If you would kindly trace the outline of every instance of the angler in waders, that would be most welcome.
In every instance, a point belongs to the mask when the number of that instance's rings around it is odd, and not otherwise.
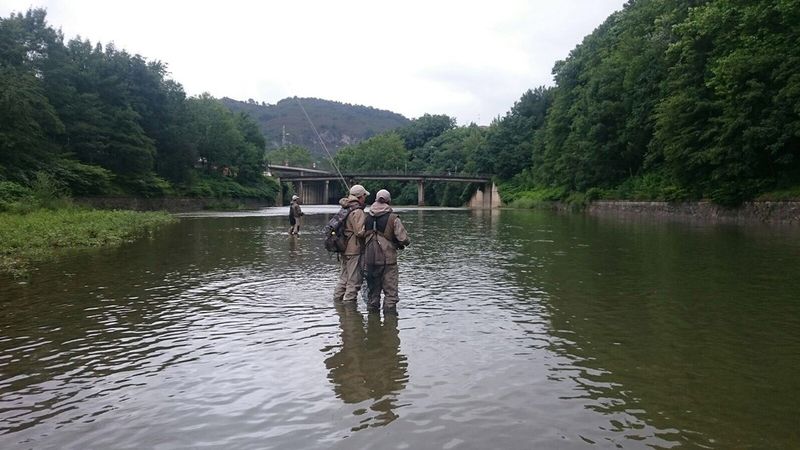
[[[289,235],[299,235],[300,223],[300,217],[304,215],[302,211],[300,206],[301,200],[297,195],[293,195],[290,205],[289,212],[289,220],[290,224]]]
[[[389,191],[382,189],[376,195],[376,200],[371,206],[365,221],[365,252],[363,258],[362,270],[367,281],[368,291],[367,305],[370,312],[378,312],[381,307],[381,290],[384,294],[383,307],[384,314],[397,314],[399,273],[397,263],[397,251],[410,244],[410,239],[398,215],[394,213],[390,205],[391,197]],[[376,253],[381,255],[371,258],[367,255],[375,255]],[[376,245],[380,247],[369,248]]]
[[[341,270],[339,280],[335,288],[333,296],[335,302],[342,301],[356,301],[362,282],[362,277],[359,267],[359,257],[363,243],[365,213],[363,209],[366,202],[366,198],[370,195],[362,185],[355,184],[350,188],[348,197],[342,198],[338,203],[344,208],[356,207],[347,215],[344,232],[346,243],[345,249],[341,255]]]

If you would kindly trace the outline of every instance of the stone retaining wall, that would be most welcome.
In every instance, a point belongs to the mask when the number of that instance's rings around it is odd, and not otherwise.
[[[681,219],[696,221],[736,223],[756,222],[771,223],[780,223],[800,225],[800,201],[776,202],[748,202],[737,208],[727,208],[708,202],[697,202],[677,203],[655,202],[617,201],[594,201],[586,209],[589,214],[598,215],[616,214],[621,215],[634,215]]]

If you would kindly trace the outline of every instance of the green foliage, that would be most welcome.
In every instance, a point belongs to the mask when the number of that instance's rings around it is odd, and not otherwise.
[[[682,188],[676,180],[667,174],[656,172],[652,172],[629,178],[617,186],[603,191],[603,198],[628,200],[651,201],[665,201],[674,202],[687,200],[690,197],[689,192]]]
[[[763,193],[758,196],[757,200],[764,201],[800,201],[800,185],[792,187],[773,191]]]
[[[287,165],[297,167],[304,167],[311,168],[314,161],[311,154],[308,149],[295,145],[291,145],[284,147],[267,152],[266,157],[270,164],[281,165]]]
[[[33,192],[31,189],[17,183],[8,181],[0,181],[0,212],[21,210],[26,205],[30,205],[34,203]]]
[[[562,197],[577,203],[598,198],[618,198],[675,201],[706,198],[723,205],[735,205],[762,192],[800,183],[800,78],[796,69],[800,63],[800,3],[781,0],[746,2],[734,0],[644,0],[627,3],[622,11],[614,13],[553,69],[557,86],[548,93],[543,121],[529,121],[533,129],[513,125],[521,115],[516,108],[530,100],[523,97],[505,117],[492,124],[487,140],[490,151],[478,157],[478,164],[526,189],[547,186],[585,194],[583,199]],[[525,167],[502,168],[496,163],[523,158],[500,158],[501,151],[519,155],[527,148],[533,153]],[[526,174],[525,184],[508,175]]]
[[[401,172],[405,169],[408,159],[408,154],[401,138],[397,133],[387,133],[369,139],[356,145],[345,147],[336,154],[334,159],[342,172],[361,173]]]
[[[552,89],[541,87],[534,90],[527,90],[504,117],[493,122],[487,134],[486,141],[486,150],[476,154],[476,160],[477,168],[480,172],[496,174],[502,179],[509,179],[523,170],[531,166],[535,143],[539,133],[543,128],[547,111],[552,101]]]
[[[99,166],[87,165],[71,159],[62,158],[53,160],[47,170],[53,177],[63,183],[68,190],[75,196],[85,196],[102,195],[107,194],[112,191],[112,183],[114,176],[112,172]]]
[[[274,201],[280,188],[274,179],[264,178],[259,182],[251,185],[244,186],[229,177],[215,176],[203,176],[190,186],[182,191],[183,194],[194,197],[228,199],[235,198],[270,199]]]
[[[667,80],[668,93],[660,103],[657,116],[655,143],[662,148],[665,163],[684,184],[699,187],[704,195],[721,204],[734,205],[797,175],[800,159],[797,152],[800,145],[800,79],[796,69],[800,63],[800,20],[800,3],[784,1],[768,1],[748,3],[726,0],[717,0],[692,10],[687,19],[675,28],[677,40],[669,49],[671,66]]]
[[[31,189],[36,205],[42,208],[53,210],[63,208],[71,204],[64,185],[45,172],[38,172],[35,178],[31,184]]]
[[[396,130],[398,134],[403,140],[405,148],[413,151],[424,146],[428,141],[440,135],[446,131],[455,128],[456,124],[455,119],[445,115],[436,115],[424,114],[422,117],[412,120],[410,124]]]
[[[44,9],[32,9],[27,12],[0,19],[0,178],[26,184],[34,183],[39,172],[48,173],[73,195],[135,195],[148,197],[170,195],[175,191],[173,183],[183,186],[191,185],[198,171],[225,174],[241,185],[259,190],[263,182],[265,140],[255,121],[242,114],[234,115],[218,101],[206,95],[187,100],[181,85],[167,78],[166,65],[116,49],[112,43],[105,46],[76,38],[65,43],[62,34],[48,26]]]
[[[567,195],[565,190],[560,188],[549,188],[543,187],[527,190],[517,190],[512,186],[502,185],[500,189],[503,194],[502,199],[511,207],[523,209],[528,209],[542,207],[549,207],[550,203],[563,200]]]
[[[167,181],[150,171],[149,173],[139,175],[134,177],[126,176],[120,176],[116,178],[116,183],[121,190],[122,195],[130,195],[138,197],[153,198],[168,196],[175,193],[173,186]]]

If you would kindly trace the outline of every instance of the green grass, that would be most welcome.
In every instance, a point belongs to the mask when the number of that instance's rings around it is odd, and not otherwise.
[[[152,230],[161,225],[175,221],[175,218],[164,212],[107,211],[68,208],[55,210],[39,210],[23,214],[6,212],[0,214],[0,272],[10,273],[14,276],[22,276],[28,273],[33,263],[54,258],[59,250],[114,246],[132,240],[143,233]]]
[[[795,186],[795,187],[779,190],[769,192],[759,195],[756,200],[761,201],[800,201],[800,186]]]

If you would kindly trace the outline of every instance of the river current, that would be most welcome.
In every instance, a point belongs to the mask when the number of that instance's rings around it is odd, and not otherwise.
[[[800,444],[800,230],[791,227],[694,224],[537,211],[397,208],[413,242],[400,255],[400,300],[398,317],[368,314],[363,303],[334,305],[331,294],[338,275],[338,262],[322,248],[321,228],[336,208],[306,205],[300,237],[289,237],[285,207],[233,213],[182,214],[179,222],[119,248],[65,253],[23,279],[0,278],[0,448],[72,449],[209,448],[439,448],[443,449],[534,448],[798,448]]]

